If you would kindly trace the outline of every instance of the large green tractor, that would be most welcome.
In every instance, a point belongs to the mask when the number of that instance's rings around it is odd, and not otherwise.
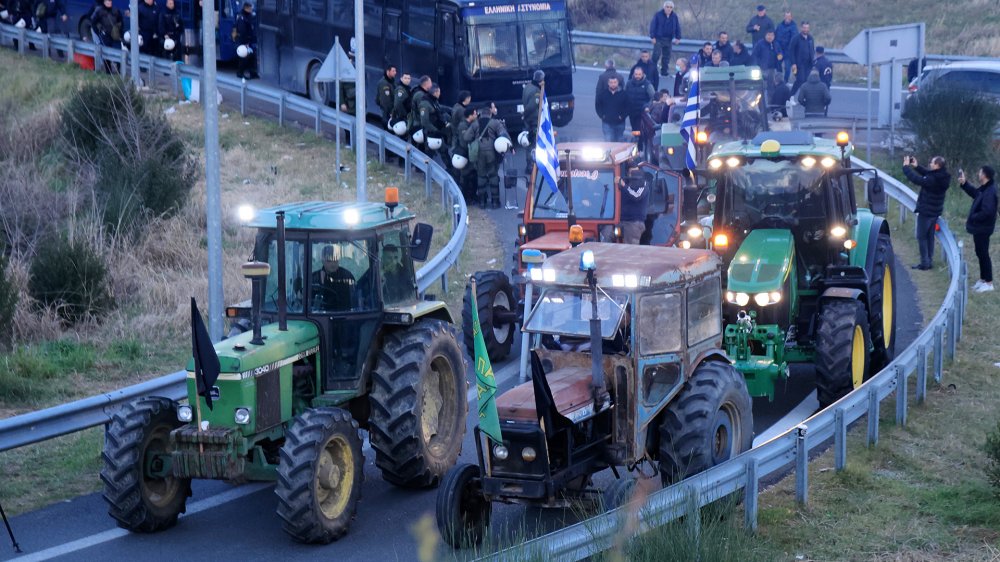
[[[746,377],[751,395],[774,397],[775,381],[789,375],[789,363],[810,362],[815,363],[817,393],[821,408],[831,404],[855,388],[892,360],[895,346],[895,264],[888,223],[877,214],[885,214],[886,200],[881,181],[877,176],[867,183],[870,209],[858,207],[853,178],[863,170],[850,168],[851,145],[845,132],[833,140],[818,138],[801,131],[763,133],[751,140],[718,145],[708,159],[708,176],[716,195],[711,242],[726,264],[725,340],[727,352]]]
[[[418,297],[412,260],[426,260],[433,228],[419,223],[410,234],[414,216],[389,196],[386,204],[310,202],[284,205],[257,212],[248,225],[258,229],[251,262],[244,266],[244,274],[253,280],[253,299],[226,311],[231,320],[250,329],[197,351],[188,368],[188,400],[184,405],[162,397],[141,399],[118,412],[107,431],[103,457],[104,495],[119,526],[136,532],[153,532],[173,526],[191,494],[191,479],[199,478],[231,482],[274,481],[284,530],[301,543],[327,543],[343,535],[354,517],[364,475],[361,429],[366,429],[382,477],[395,485],[414,488],[435,486],[458,458],[465,433],[467,409],[465,363],[446,304]],[[206,387],[195,373],[217,361],[218,378]]]

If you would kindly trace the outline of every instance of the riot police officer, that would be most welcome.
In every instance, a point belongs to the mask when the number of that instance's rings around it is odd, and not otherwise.
[[[133,36],[133,41],[140,41],[139,48],[141,53],[159,57],[161,37],[158,32],[160,11],[154,0],[143,0],[138,7],[138,14],[139,34],[141,41]]]
[[[234,42],[239,46],[237,51],[239,56],[237,77],[250,79],[259,78],[257,70],[257,42],[256,15],[250,2],[244,2],[241,10],[236,19],[236,24],[233,31]]]
[[[176,7],[175,0],[166,0],[164,9],[160,11],[158,28],[159,34],[164,43],[163,49],[166,57],[176,61],[180,61],[184,53],[184,48],[183,44],[184,36],[184,29],[182,17],[179,11]]]
[[[420,126],[423,130],[425,139],[427,143],[426,153],[432,158],[437,154],[437,151],[443,144],[445,133],[446,123],[442,116],[439,102],[440,94],[440,88],[437,84],[432,84],[426,95],[422,96],[418,109],[420,122]],[[441,142],[441,145],[435,148],[432,139]]]
[[[478,152],[475,159],[480,207],[485,209],[489,206],[493,208],[500,208],[499,175],[499,169],[503,156],[512,145],[509,135],[503,122],[495,117],[497,112],[495,104],[491,102],[483,107],[478,121],[473,122],[463,134],[463,140],[470,144],[474,142],[479,145],[475,147],[470,146],[470,157],[473,152]]]
[[[383,74],[376,87],[376,101],[382,113],[382,118],[383,126],[387,127],[389,121],[391,116],[394,104],[394,82],[397,72],[396,66],[391,64],[387,64]]]

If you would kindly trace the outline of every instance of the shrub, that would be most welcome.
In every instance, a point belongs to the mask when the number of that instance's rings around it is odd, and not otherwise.
[[[942,85],[931,85],[908,100],[903,118],[916,135],[917,150],[926,158],[936,155],[944,156],[953,171],[963,166],[967,169],[975,169],[994,158],[992,143],[994,133],[1000,120],[1000,104],[977,93]]]
[[[570,0],[569,7],[572,17],[574,25],[592,25],[619,18],[624,4],[614,0]]]
[[[75,323],[88,317],[97,316],[106,311],[112,304],[108,294],[106,267],[100,255],[88,244],[79,240],[70,241],[61,236],[51,236],[41,242],[30,268],[29,293],[41,305],[54,307],[61,318],[71,323]]]
[[[985,443],[984,450],[987,457],[987,463],[985,469],[987,477],[994,491],[995,496],[1000,500],[1000,421],[997,425],[988,435]]]
[[[18,300],[18,289],[8,271],[9,260],[0,244],[0,346],[9,345],[12,341],[14,318],[16,307]]]

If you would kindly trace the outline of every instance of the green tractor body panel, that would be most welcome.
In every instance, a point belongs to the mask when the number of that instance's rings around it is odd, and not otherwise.
[[[668,147],[675,147],[675,149],[685,146],[685,142],[681,134],[681,128],[679,123],[671,123],[662,123],[660,131],[660,145],[665,148]]]
[[[718,145],[712,150],[711,158],[719,158],[724,159],[730,156],[750,158],[795,159],[803,156],[830,157],[839,161],[842,157],[841,149],[834,140],[816,137],[804,132],[798,131],[787,135],[784,139],[792,139],[781,143],[778,152],[766,152],[762,143],[735,141]],[[845,150],[845,154],[848,159],[853,154],[853,145],[849,145]]]
[[[765,292],[780,291],[790,275],[795,254],[794,239],[791,231],[779,229],[753,230],[743,242],[729,266],[727,290],[735,292],[743,292],[752,295]]]
[[[441,301],[417,301],[406,305],[390,306],[385,307],[385,323],[409,325],[421,318],[434,318],[453,323],[451,314],[445,303]]]
[[[277,222],[276,215],[277,211],[285,211],[285,229],[290,230],[302,230],[343,231],[346,235],[353,231],[368,230],[391,223],[413,219],[414,215],[402,205],[396,207],[391,218],[387,214],[385,203],[362,203],[311,201],[283,205],[256,211],[254,218],[246,224],[252,228],[274,229]]]
[[[884,219],[873,214],[867,209],[858,209],[857,218],[858,224],[854,226],[850,235],[852,239],[857,242],[857,247],[850,252],[850,265],[865,268],[867,267],[869,255],[874,248],[872,244],[876,241],[872,239],[873,233],[873,226],[880,226]],[[876,227],[874,234],[877,237],[878,230]]]

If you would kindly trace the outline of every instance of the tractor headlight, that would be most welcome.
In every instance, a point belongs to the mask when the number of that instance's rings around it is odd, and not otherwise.
[[[731,291],[727,291],[726,296],[727,302],[741,306],[746,306],[750,301],[750,295],[747,293],[739,292],[735,293]]]
[[[622,235],[622,231],[620,226],[615,226],[613,229],[613,236],[616,241],[621,240]]]
[[[688,228],[687,233],[688,236],[693,239],[696,239],[701,237],[703,233],[703,228],[699,225],[695,225]]]
[[[839,239],[844,237],[847,233],[847,229],[844,226],[838,225],[832,228],[830,232],[832,236]]]
[[[526,230],[526,226],[522,224],[518,226],[518,232],[519,236],[524,237],[525,237],[527,232]]]
[[[509,455],[508,449],[503,445],[496,445],[493,450],[494,457],[498,460],[503,461],[507,459]]]
[[[716,170],[722,167],[723,163],[722,159],[720,158],[714,158],[710,160],[709,160],[708,164],[711,169]]]
[[[521,453],[522,459],[526,462],[532,462],[537,459],[537,454],[534,448],[529,446],[524,448]]]
[[[191,406],[187,405],[180,405],[177,409],[177,418],[179,422],[186,423],[190,423],[193,419],[193,412]]]
[[[781,294],[779,290],[770,292],[759,293],[754,296],[754,301],[758,306],[762,307],[780,302],[781,298]]]
[[[235,423],[239,425],[247,425],[250,421],[250,412],[248,408],[241,408],[243,407],[235,409],[234,419]]]
[[[820,162],[820,163],[823,168],[829,168],[836,164],[836,160],[833,158],[828,156],[823,158]]]
[[[678,245],[681,249],[690,249],[691,247],[691,242],[688,240],[681,240]]]
[[[801,164],[806,168],[812,168],[816,163],[816,159],[810,156],[806,156],[801,160]]]

